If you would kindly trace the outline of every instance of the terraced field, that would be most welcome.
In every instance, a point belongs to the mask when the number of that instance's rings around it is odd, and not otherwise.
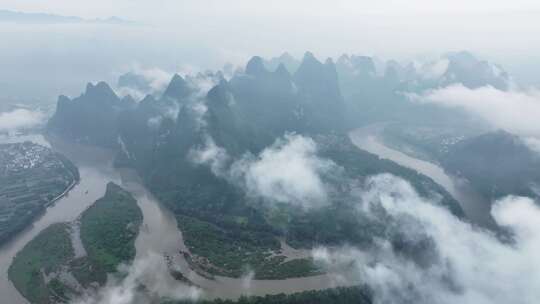
[[[79,179],[79,174],[76,166],[63,156],[45,147],[29,142],[24,143],[6,144],[0,144],[0,244],[4,243],[31,223],[44,209],[66,193]]]

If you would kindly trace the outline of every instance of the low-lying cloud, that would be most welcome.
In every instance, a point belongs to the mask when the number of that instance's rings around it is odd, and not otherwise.
[[[206,101],[206,97],[208,93],[220,80],[217,74],[207,73],[200,73],[194,76],[190,74],[184,76],[186,82],[190,89],[190,94],[180,101],[174,98],[159,96],[158,99],[163,102],[156,102],[159,106],[160,114],[156,116],[149,118],[147,122],[148,127],[152,129],[159,129],[164,118],[172,120],[176,120],[181,110],[189,111],[196,123],[196,127],[200,129],[206,127],[206,122],[204,116],[207,110]],[[162,94],[173,76],[165,71],[156,68],[153,69],[136,72],[148,82],[148,90],[140,90],[129,87],[123,87],[119,89],[121,95],[129,94],[137,99],[141,99],[148,94],[153,94],[156,96]]]
[[[116,89],[117,93],[121,96],[131,95],[137,100],[143,99],[146,95],[151,94],[158,96],[162,94],[166,89],[175,73],[171,72],[155,67],[146,68],[142,67],[138,64],[134,64],[129,68],[128,72],[119,77],[119,83]],[[219,79],[215,73],[203,72],[198,68],[194,67],[183,67],[175,74],[181,75],[185,80],[193,91],[192,96],[188,96],[191,100],[198,100],[204,98],[210,89],[219,83]],[[124,81],[120,81],[123,77]]]
[[[418,72],[421,77],[426,80],[437,80],[441,78],[447,70],[449,66],[449,60],[446,58],[441,58],[441,59],[423,64],[418,67]]]
[[[32,111],[25,109],[17,109],[10,112],[6,112],[0,113],[0,132],[10,132],[35,127],[43,123],[44,119],[44,114],[38,111]]]
[[[278,139],[275,143],[261,152],[258,157],[247,156],[233,164],[232,169],[233,176],[242,178],[249,194],[262,197],[269,200],[289,203],[305,208],[324,205],[328,199],[328,189],[322,178],[338,167],[331,161],[318,157],[316,143],[310,138],[294,134],[287,134],[282,138]]]
[[[225,149],[217,146],[211,137],[207,136],[204,147],[191,150],[188,156],[193,163],[208,165],[214,174],[227,179],[232,183],[239,186],[245,190],[248,196],[262,198],[270,202],[282,202],[305,208],[319,207],[327,203],[329,187],[324,181],[324,177],[338,172],[339,168],[336,164],[329,160],[321,158],[317,155],[317,144],[310,138],[295,134],[285,134],[282,138],[278,138],[275,143],[265,149],[257,156],[248,153],[238,160],[231,160]]]
[[[74,301],[73,304],[138,304],[159,303],[161,299],[184,300],[195,300],[199,298],[201,294],[201,290],[193,286],[189,286],[174,280],[170,275],[168,267],[163,257],[156,254],[150,254],[144,257],[137,258],[131,266],[124,265],[120,267],[119,271],[127,275],[122,279],[116,279],[109,277],[107,284],[101,288],[94,294],[90,294]]]
[[[214,175],[221,177],[223,177],[227,175],[226,169],[227,163],[230,157],[225,149],[221,147],[217,146],[212,137],[207,135],[205,138],[204,146],[199,148],[195,148],[189,151],[188,158],[194,163],[200,165],[208,165]]]
[[[135,63],[130,69],[129,74],[123,74],[126,75],[130,75],[137,80],[132,83],[120,83],[116,90],[120,96],[130,95],[137,100],[140,100],[148,94],[161,94],[165,89],[172,78],[173,74],[158,68],[145,68]]]
[[[524,136],[531,136],[540,137],[540,123],[538,123],[540,115],[540,91],[536,89],[532,89],[525,91],[512,90],[504,91],[488,86],[475,89],[470,89],[460,84],[428,91],[420,95],[409,95],[412,99],[417,101],[437,104],[443,106],[461,108],[482,118],[497,128],[501,128],[513,133]]]
[[[533,151],[538,152],[536,153],[540,154],[540,138],[528,137],[527,137],[523,139],[524,143]]]
[[[438,206],[419,196],[408,182],[384,173],[367,180],[366,187],[360,196],[358,207],[364,213],[382,209],[397,227],[405,241],[413,244],[413,252],[397,248],[388,240],[381,239],[369,250],[350,247],[329,249],[320,247],[312,252],[315,259],[328,267],[344,267],[353,268],[358,280],[370,286],[374,293],[375,303],[458,303],[483,304],[512,303],[533,304],[540,298],[540,266],[537,262],[537,253],[540,249],[540,209],[530,198],[510,196],[495,202],[492,209],[492,215],[499,225],[507,228],[513,235],[513,241],[502,241],[491,232],[478,228],[455,217],[445,208]]]

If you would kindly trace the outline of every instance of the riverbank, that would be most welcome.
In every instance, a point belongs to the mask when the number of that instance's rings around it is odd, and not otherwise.
[[[67,187],[65,191],[53,199],[53,200],[46,204],[46,207],[54,206],[55,203],[62,198],[68,194],[70,190],[71,190],[78,184],[80,180],[75,180]]]
[[[117,169],[113,167],[113,155],[108,151],[95,148],[64,143],[56,140],[52,142],[53,148],[69,157],[79,168],[81,177],[79,183],[74,185],[68,194],[62,197],[28,230],[20,234],[9,248],[0,249],[0,293],[11,304],[27,304],[7,279],[7,269],[16,253],[42,230],[54,223],[75,221],[95,200],[104,195],[106,183],[114,181],[133,194],[143,214],[143,222],[135,243],[136,252],[135,263],[145,261],[149,256],[168,257],[171,267],[178,271],[187,279],[203,291],[203,298],[208,299],[222,298],[236,299],[244,295],[291,294],[304,291],[318,290],[341,286],[351,286],[359,283],[358,281],[342,279],[346,273],[332,273],[307,277],[278,280],[255,280],[249,272],[239,278],[216,276],[212,279],[202,276],[191,267],[182,253],[188,251],[184,243],[182,232],[178,228],[176,217],[155,198],[144,186],[140,178],[133,170]],[[386,153],[387,151],[376,145],[376,149],[356,144],[361,148],[377,155],[382,158],[387,158],[407,167],[420,171],[418,167]],[[166,271],[163,283],[171,291],[185,286],[184,282],[177,281]],[[310,252],[292,252],[290,256],[305,257]],[[424,171],[423,173],[437,182],[436,175]],[[370,137],[364,133],[352,141],[358,143],[357,139]],[[445,182],[439,181],[440,185],[452,193]]]
[[[456,178],[446,173],[445,170],[436,164],[423,160],[415,158],[400,151],[395,150],[384,145],[378,138],[381,128],[384,128],[384,124],[377,124],[357,129],[349,133],[352,142],[359,148],[376,155],[383,159],[388,159],[400,165],[414,170],[430,178],[436,183],[443,187],[460,205],[464,211],[467,218],[473,223],[485,228],[491,229],[495,229],[496,225],[490,214],[490,208],[491,204],[487,201],[465,181]]]
[[[77,247],[72,234],[73,222],[67,223],[53,224],[41,232],[18,253],[8,271],[9,277],[19,291],[33,303],[64,303],[82,296],[86,292],[105,285],[109,276],[116,274],[120,264],[130,264],[135,256],[135,249],[134,242],[139,230],[139,226],[142,221],[142,214],[136,203],[135,199],[127,192],[114,183],[108,183],[105,195],[84,211],[80,218],[79,240],[84,251],[83,255],[77,253]]]
[[[111,180],[132,193],[143,213],[143,223],[135,241],[136,255],[134,263],[141,263],[150,256],[171,257],[172,267],[180,272],[195,285],[200,287],[205,299],[225,298],[236,299],[244,295],[290,294],[304,291],[319,290],[340,286],[355,285],[352,281],[343,282],[341,274],[329,274],[282,280],[253,280],[249,273],[240,278],[232,278],[217,276],[211,279],[200,276],[190,267],[181,252],[187,250],[175,218],[143,185],[139,177],[133,171],[113,168],[113,155],[110,151],[65,143],[54,139],[51,144],[54,150],[66,155],[79,167],[80,181],[71,188],[68,195],[61,196],[31,227],[20,234],[7,246],[0,249],[0,292],[2,299],[11,304],[27,304],[26,300],[20,295],[8,279],[7,271],[15,255],[44,229],[55,223],[75,221],[90,205],[104,194],[106,185]],[[169,269],[165,268],[163,284],[170,290],[180,290],[185,287],[185,283],[175,280],[170,274]]]
[[[79,168],[80,178],[79,182],[73,185],[70,190],[53,204],[29,226],[18,234],[9,242],[0,248],[0,292],[2,303],[19,304],[29,303],[21,296],[8,279],[7,271],[17,253],[43,230],[53,224],[73,221],[96,200],[104,195],[107,181],[119,182],[119,176],[111,167],[113,154],[108,151],[101,149],[70,144],[64,144],[59,140],[48,141],[40,135],[21,137],[21,141],[29,140],[39,143],[45,143],[55,151],[63,154],[70,159]],[[17,138],[8,138],[12,142],[17,142]]]
[[[252,273],[247,271],[244,276],[237,278],[226,277],[217,275],[207,276],[202,274],[191,266],[183,253],[190,251],[184,242],[183,232],[178,228],[176,217],[151,194],[142,183],[142,181],[134,170],[126,169],[121,169],[122,186],[135,197],[143,214],[143,223],[135,244],[137,251],[135,262],[144,260],[151,256],[157,255],[165,257],[171,269],[178,272],[195,286],[199,287],[202,292],[201,296],[205,299],[237,299],[243,296],[258,296],[282,294],[291,294],[305,291],[320,290],[342,286],[352,286],[360,282],[352,280],[343,281],[344,273],[330,273],[319,275],[278,280],[259,280],[254,278]],[[162,277],[162,283],[172,289],[179,289],[187,287],[183,283],[175,280],[169,275]],[[309,251],[293,252],[290,257],[294,258],[311,256]]]
[[[69,159],[45,146],[27,143],[3,143],[0,153],[0,168],[2,172],[0,187],[0,240],[0,246],[8,242],[22,231],[26,229],[43,215],[50,206],[63,197],[79,182],[80,176],[77,168]]]

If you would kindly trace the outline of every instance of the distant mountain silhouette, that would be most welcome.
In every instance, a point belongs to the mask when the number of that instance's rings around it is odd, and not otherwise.
[[[117,124],[118,120],[118,115],[123,111],[135,105],[130,99],[120,99],[114,92],[106,82],[100,82],[96,85],[88,84],[84,93],[79,97],[72,99],[65,96],[60,96],[58,100],[57,109],[54,115],[50,120],[48,124],[48,129],[78,142],[93,144],[109,147],[115,147],[117,144],[118,130]]]
[[[163,95],[164,98],[170,98],[179,101],[184,99],[189,96],[192,92],[192,90],[189,86],[187,82],[179,75],[175,74],[171,80],[165,91]]]
[[[509,75],[501,67],[483,60],[479,60],[469,52],[462,51],[455,53],[451,53],[445,56],[449,61],[448,68],[440,80],[440,85],[444,86],[455,83],[461,83],[465,86],[472,89],[484,86],[489,85],[501,90],[505,90],[508,89],[509,83]]]
[[[297,70],[292,74],[282,62],[274,70],[268,70],[262,57],[253,57],[243,70],[227,81],[221,73],[204,73],[193,76],[174,76],[162,96],[149,95],[137,103],[118,98],[107,84],[89,85],[84,94],[72,100],[66,97],[59,97],[57,111],[49,123],[49,131],[72,140],[111,147],[117,151],[115,166],[135,168],[148,187],[176,216],[179,224],[198,223],[204,233],[203,241],[198,235],[200,229],[183,229],[186,244],[199,255],[209,259],[229,275],[238,276],[243,274],[245,263],[228,264],[216,259],[197,243],[211,241],[213,247],[228,250],[238,259],[253,261],[263,252],[279,248],[278,236],[296,246],[309,248],[321,244],[369,244],[376,237],[396,234],[389,225],[368,219],[358,220],[350,203],[343,195],[351,181],[361,182],[369,176],[385,172],[406,178],[421,195],[430,196],[435,192],[441,195],[441,203],[459,217],[464,215],[458,203],[441,187],[428,178],[415,172],[356,148],[346,135],[349,125],[346,114],[349,108],[342,95],[337,67],[330,58],[323,63],[307,52]],[[338,176],[327,179],[333,193],[328,199],[328,206],[318,210],[304,210],[289,206],[279,212],[286,215],[286,221],[276,223],[267,217],[271,212],[263,203],[263,198],[251,195],[241,186],[217,173],[211,166],[195,164],[192,160],[193,151],[211,146],[227,153],[222,165],[232,167],[232,161],[249,159],[258,155],[288,133],[293,133],[311,138],[317,145],[317,153],[340,168]],[[371,71],[365,74],[373,77],[373,66],[364,60]],[[207,93],[200,87],[212,84]],[[362,229],[360,225],[369,225],[370,229]],[[405,249],[409,244],[399,244]]]
[[[44,13],[30,13],[5,10],[0,10],[0,23],[5,22],[35,24],[64,24],[79,23],[121,25],[131,25],[136,24],[135,22],[122,19],[118,17],[114,16],[102,19],[86,19],[75,16],[66,16]]]
[[[264,62],[266,68],[271,71],[275,71],[280,65],[282,65],[291,73],[295,73],[299,66],[300,66],[301,62],[292,56],[287,52],[284,53],[278,57],[274,57]]]
[[[152,87],[151,87],[149,82],[143,75],[132,72],[127,72],[127,73],[120,75],[118,79],[117,86],[120,88],[127,88],[135,90],[142,92],[148,93],[152,91]]]

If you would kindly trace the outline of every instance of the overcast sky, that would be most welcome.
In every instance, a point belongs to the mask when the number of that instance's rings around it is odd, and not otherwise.
[[[250,0],[234,0],[230,1],[214,0],[156,0],[152,1],[146,0],[97,0],[91,1],[77,0],[3,0],[0,2],[4,8],[24,11],[41,12],[70,15],[76,15],[91,18],[115,15],[148,20],[152,19],[156,20],[165,15],[169,17],[176,15],[194,14],[198,16],[223,15],[242,15],[246,14],[265,15],[280,15],[284,14],[322,16],[339,16],[362,13],[376,13],[391,14],[437,12],[448,14],[457,13],[481,13],[540,10],[540,2],[533,0],[462,0],[444,1],[422,0],[382,0],[376,1],[354,0],[335,0],[331,1],[313,0],[299,0],[295,1],[277,0],[272,1]]]
[[[540,28],[540,0],[460,0],[444,1],[422,0],[381,0],[377,1],[349,0],[324,1],[320,0],[274,0],[270,1],[252,0],[199,0],[195,1],[177,0],[92,0],[0,0],[0,8],[29,12],[45,12],[64,15],[73,15],[89,18],[104,18],[112,15],[147,23],[162,31],[170,31],[175,34],[174,38],[221,48],[237,54],[259,52],[267,54],[286,49],[296,53],[309,49],[326,56],[341,52],[377,53],[381,55],[400,53],[406,55],[418,53],[435,53],[441,50],[458,49],[469,49],[492,54],[521,55],[532,48],[540,49],[540,39],[534,39]]]
[[[242,65],[251,55],[274,56],[286,51],[300,57],[306,50],[314,52],[321,59],[346,53],[375,55],[384,59],[395,58],[399,60],[428,56],[436,56],[449,51],[469,50],[483,57],[501,64],[527,83],[540,84],[535,74],[540,68],[540,0],[455,0],[449,1],[415,0],[402,1],[392,0],[367,1],[275,0],[192,0],[92,0],[0,0],[0,9],[79,16],[86,18],[103,18],[114,16],[141,22],[146,25],[130,28],[76,28],[37,26],[14,27],[2,25],[0,29],[1,51],[7,64],[21,60],[21,50],[31,58],[24,61],[40,65],[46,62],[55,66],[62,64],[57,58],[82,66],[84,60],[88,66],[80,67],[92,70],[93,75],[102,75],[106,68],[98,69],[100,63],[113,68],[130,63],[162,66],[165,62],[178,66],[193,65],[205,68],[215,68],[227,61]],[[0,75],[0,86],[3,77],[26,71],[14,68],[9,75]],[[85,57],[83,61],[77,54]]]

